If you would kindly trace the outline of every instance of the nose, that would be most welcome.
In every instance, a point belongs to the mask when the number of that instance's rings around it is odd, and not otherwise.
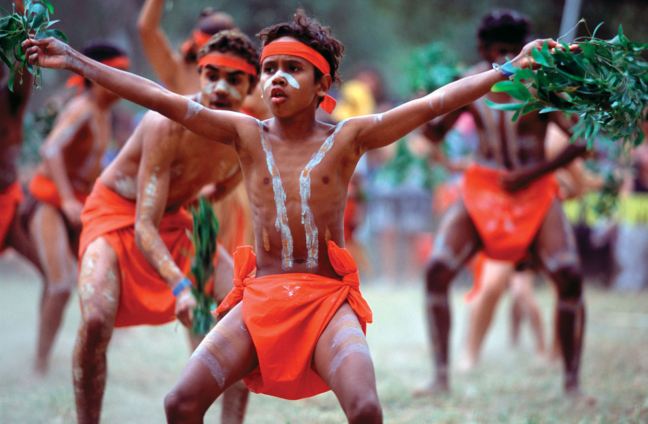
[[[227,82],[222,79],[219,79],[216,84],[214,92],[220,97],[225,97],[229,95],[229,89]]]

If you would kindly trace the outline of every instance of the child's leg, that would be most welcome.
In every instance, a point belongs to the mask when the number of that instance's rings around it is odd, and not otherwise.
[[[350,423],[382,423],[382,412],[377,393],[374,369],[366,339],[356,316],[350,306],[345,303],[336,313],[321,336],[315,349],[314,362],[315,369],[324,380],[331,388],[337,397]]]
[[[208,334],[192,355],[181,376],[180,380],[165,398],[165,408],[168,422],[185,423],[202,422],[204,414],[211,405],[226,389],[252,371],[257,364],[257,359],[251,337],[243,321],[241,303],[230,311]]]

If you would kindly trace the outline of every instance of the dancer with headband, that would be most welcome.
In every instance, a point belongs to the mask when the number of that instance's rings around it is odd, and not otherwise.
[[[357,162],[364,152],[393,143],[427,121],[471,102],[487,93],[493,84],[506,78],[503,72],[494,69],[463,79],[382,114],[351,118],[334,126],[315,120],[316,109],[321,106],[330,112],[335,102],[326,94],[336,79],[344,46],[317,22],[298,12],[292,21],[271,26],[259,32],[263,46],[260,85],[274,118],[262,122],[246,115],[207,109],[195,101],[176,95],[143,78],[102,66],[54,39],[28,40],[23,44],[31,63],[46,67],[71,69],[146,107],[151,108],[205,136],[234,147],[239,155],[254,217],[255,247],[242,247],[234,253],[234,287],[216,312],[227,313],[194,353],[177,384],[164,401],[169,422],[200,422],[210,405],[228,387],[243,377],[251,391],[296,400],[332,389],[350,422],[382,422],[382,413],[376,389],[375,374],[364,332],[373,315],[359,290],[358,272],[352,257],[343,247],[343,216],[348,184]],[[529,43],[511,63],[515,66],[530,66],[530,51],[542,45],[540,41]]]

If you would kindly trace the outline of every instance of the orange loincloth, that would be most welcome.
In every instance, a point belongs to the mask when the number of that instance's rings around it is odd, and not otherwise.
[[[0,191],[0,252],[5,249],[5,239],[12,223],[15,217],[18,206],[23,201],[23,195],[20,183],[14,182],[3,191]]]
[[[62,200],[59,194],[58,189],[54,181],[47,177],[41,174],[35,174],[29,185],[29,190],[32,196],[38,201],[49,204],[59,209],[61,208]],[[87,194],[75,191],[74,194],[78,201],[83,204],[88,196]]]
[[[330,389],[312,368],[314,350],[321,334],[342,304],[347,301],[355,312],[364,332],[368,323],[372,322],[371,310],[359,291],[359,277],[356,264],[349,252],[329,240],[328,245],[329,259],[336,272],[342,276],[342,281],[314,274],[300,273],[279,274],[256,277],[256,257],[251,246],[242,246],[234,253],[234,287],[215,312],[221,315],[242,301],[243,319],[252,338],[259,361],[259,367],[243,379],[251,391],[288,399],[299,399],[316,395]]]
[[[558,186],[553,175],[547,175],[538,179],[522,190],[511,193],[500,186],[500,179],[506,171],[493,169],[472,165],[465,173],[462,193],[465,206],[477,229],[484,247],[485,255],[493,259],[508,261],[519,261],[525,256],[548,211],[557,195]]]
[[[80,217],[83,225],[80,242],[79,255],[80,260],[90,243],[100,237],[104,238],[116,253],[119,264],[121,285],[118,310],[114,327],[122,327],[138,325],[155,325],[164,324],[175,320],[175,298],[166,282],[148,262],[136,244],[134,229],[136,210],[136,203],[121,196],[97,180]],[[183,208],[175,212],[165,213],[158,227],[159,233],[174,261],[185,275],[189,274],[194,250],[191,238],[193,225],[192,218],[186,210]],[[205,291],[212,294],[213,282],[210,282]]]

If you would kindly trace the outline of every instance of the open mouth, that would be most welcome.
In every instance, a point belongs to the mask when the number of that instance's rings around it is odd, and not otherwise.
[[[212,101],[211,100],[210,105],[214,108],[230,108],[231,106],[231,102],[227,100],[221,99],[217,99]]]
[[[279,88],[273,88],[271,91],[270,95],[271,101],[274,105],[279,105],[283,103],[287,100],[287,96],[283,89]]]

